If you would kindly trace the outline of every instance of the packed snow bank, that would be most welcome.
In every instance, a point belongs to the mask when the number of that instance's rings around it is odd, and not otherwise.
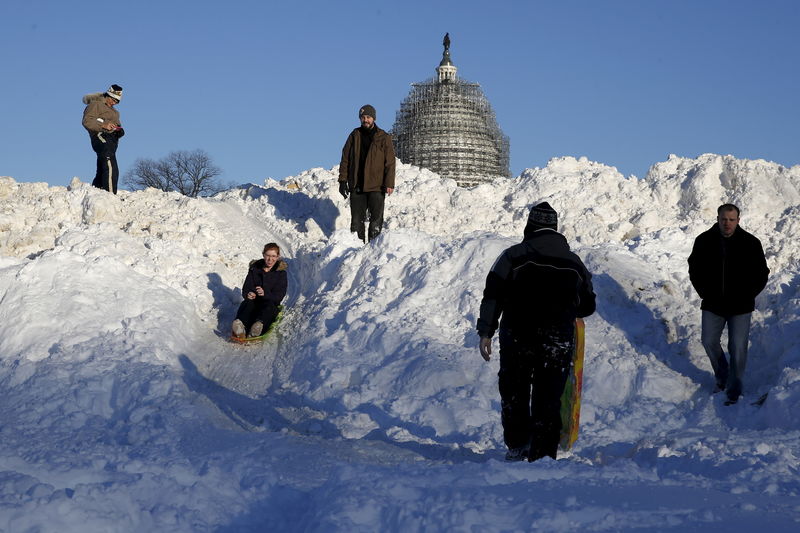
[[[4,392],[0,433],[0,529],[79,531],[260,531],[266,528],[297,531],[452,530],[620,530],[638,528],[717,530],[768,524],[776,531],[795,529],[800,515],[798,484],[800,373],[798,273],[800,168],[707,154],[695,160],[674,157],[653,166],[645,179],[624,178],[614,168],[582,159],[560,158],[511,180],[501,179],[466,191],[424,169],[398,164],[397,191],[387,199],[385,233],[365,247],[349,231],[348,205],[338,194],[335,169],[313,169],[283,181],[243,186],[206,200],[149,190],[112,196],[75,179],[67,188],[0,180],[0,378]],[[478,355],[474,327],[486,273],[500,251],[519,240],[530,206],[545,199],[558,210],[561,228],[594,275],[599,311],[587,320],[587,357],[581,435],[574,449],[559,461],[504,464],[495,358],[488,365]],[[709,393],[713,380],[699,341],[699,302],[689,283],[686,262],[694,236],[713,225],[718,204],[730,201],[742,207],[742,225],[762,240],[772,272],[754,317],[745,391],[747,401],[770,393],[762,408],[743,401],[730,408]],[[241,348],[225,341],[248,263],[269,240],[280,244],[291,274],[286,316],[277,336],[261,347]]]

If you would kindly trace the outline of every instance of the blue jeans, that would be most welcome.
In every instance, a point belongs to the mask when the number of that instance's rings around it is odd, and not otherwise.
[[[717,384],[720,388],[724,387],[729,400],[737,400],[742,391],[742,378],[746,367],[748,348],[748,341],[751,318],[751,313],[742,314],[724,317],[703,309],[702,314],[702,323],[701,340],[714,372]],[[730,364],[726,359],[720,341],[723,329],[727,323],[728,329],[728,350],[730,357]]]

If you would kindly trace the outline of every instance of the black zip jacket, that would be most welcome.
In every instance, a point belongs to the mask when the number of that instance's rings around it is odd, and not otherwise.
[[[487,277],[477,327],[480,337],[492,337],[502,314],[501,327],[521,332],[540,325],[572,324],[576,317],[585,317],[594,313],[596,304],[590,274],[578,256],[571,251],[565,237],[553,229],[544,228],[536,230],[526,228],[524,241],[505,250],[496,261]]]
[[[723,237],[717,223],[708,230],[700,234],[695,240],[691,254],[688,259],[690,279],[693,286],[702,300],[701,309],[710,311],[720,316],[730,316],[752,312],[755,308],[755,298],[764,288],[767,282],[769,273],[761,243],[758,238],[738,226],[730,238]]]

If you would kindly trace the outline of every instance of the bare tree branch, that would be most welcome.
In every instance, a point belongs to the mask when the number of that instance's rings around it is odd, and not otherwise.
[[[140,190],[150,187],[169,192],[176,191],[184,195],[192,197],[212,195],[224,189],[223,185],[216,179],[222,172],[220,168],[213,164],[211,157],[204,151],[199,149],[192,151],[174,151],[161,160],[156,161],[149,159],[137,159],[132,168],[125,174],[125,181],[132,190]]]

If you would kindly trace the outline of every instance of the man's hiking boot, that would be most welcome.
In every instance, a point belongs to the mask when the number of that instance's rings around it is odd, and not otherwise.
[[[232,325],[232,332],[234,337],[241,338],[245,338],[245,327],[242,321],[238,319],[235,319]]]

